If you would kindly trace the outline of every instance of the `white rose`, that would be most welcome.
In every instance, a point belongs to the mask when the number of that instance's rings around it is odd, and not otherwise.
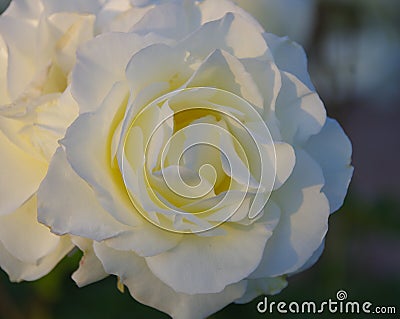
[[[75,53],[79,44],[92,38],[95,18],[93,13],[100,9],[99,1],[73,1],[13,0],[6,12],[0,18],[0,177],[0,267],[4,269],[13,281],[34,280],[48,273],[73,246],[68,236],[60,237],[51,233],[48,228],[37,222],[37,190],[47,171],[49,162],[58,145],[57,141],[64,135],[66,129],[79,113],[67,88],[70,72],[75,62]]]
[[[325,110],[309,79],[303,49],[287,39],[264,33],[257,22],[230,2],[209,0],[200,2],[171,1],[152,7],[128,33],[119,32],[100,35],[80,48],[71,79],[71,92],[80,108],[80,115],[69,128],[51,162],[47,175],[39,189],[39,220],[50,227],[54,233],[81,236],[74,241],[86,253],[73,279],[81,286],[112,274],[117,275],[135,299],[177,318],[203,318],[232,302],[244,303],[263,293],[278,293],[286,284],[284,277],[312,265],[322,252],[329,214],[341,207],[352,173],[350,164],[351,144],[336,121],[326,118]]]
[[[293,40],[303,45],[309,44],[315,24],[317,4],[315,0],[235,0],[233,1],[256,17],[268,33],[269,32],[282,36],[288,36]]]
[[[40,183],[47,171],[49,161],[58,146],[58,141],[64,134],[66,129],[78,114],[78,110],[73,101],[68,87],[70,71],[75,63],[75,54],[78,46],[100,32],[113,29],[112,20],[104,18],[110,8],[124,8],[118,1],[107,1],[103,9],[103,0],[69,1],[29,0],[13,0],[10,6],[0,19],[0,146],[2,151],[1,164],[0,197],[0,267],[4,269],[13,281],[34,280],[48,273],[55,265],[73,246],[68,238],[61,238],[49,232],[48,228],[38,223],[36,219],[37,202],[36,192]],[[141,16],[135,12],[139,20]]]

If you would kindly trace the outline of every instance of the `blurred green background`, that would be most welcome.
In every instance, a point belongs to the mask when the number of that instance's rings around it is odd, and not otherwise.
[[[400,318],[400,124],[400,23],[397,16],[400,11],[400,1],[393,0],[337,1],[321,0],[316,2],[312,32],[304,45],[309,59],[311,76],[330,116],[338,119],[353,143],[353,164],[356,170],[344,206],[330,218],[330,226],[326,241],[326,248],[320,260],[310,269],[289,279],[289,285],[281,294],[269,297],[269,301],[324,301],[334,299],[338,290],[345,290],[348,294],[348,299],[361,302],[369,301],[375,306],[397,306],[397,315],[381,315],[382,318]],[[4,272],[0,271],[0,319],[127,318],[169,318],[164,314],[136,302],[126,290],[123,294],[118,291],[115,277],[111,277],[79,290],[69,276],[76,269],[81,255],[77,252],[62,261],[53,272],[36,282],[10,283]],[[230,305],[210,318],[280,318],[286,316],[277,312],[270,314],[258,314],[255,307],[263,296],[246,305]],[[377,314],[361,315],[326,314],[289,314],[290,318],[376,318]],[[5,1],[0,0],[0,13]]]

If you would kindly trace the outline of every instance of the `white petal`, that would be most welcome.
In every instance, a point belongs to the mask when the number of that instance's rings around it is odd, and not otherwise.
[[[342,204],[353,173],[353,168],[350,164],[352,151],[351,143],[336,120],[328,118],[320,133],[311,137],[305,146],[305,150],[320,164],[325,178],[325,184],[322,190],[329,200],[331,213],[339,209]]]
[[[73,273],[72,278],[76,283],[78,287],[82,287],[103,279],[108,275],[104,270],[101,261],[97,257],[94,251],[93,245],[93,241],[80,237],[72,236],[72,240],[75,245],[84,253],[80,261],[78,270]]]
[[[0,129],[0,147],[1,151],[0,162],[0,215],[8,214],[14,211],[28,199],[38,189],[39,185],[47,170],[47,164],[31,156],[24,152],[8,140]],[[0,124],[3,125],[2,118],[0,115]]]
[[[178,292],[192,294],[221,292],[228,285],[237,282],[247,277],[258,265],[266,242],[271,233],[268,228],[260,224],[244,228],[231,226],[222,226],[226,231],[226,235],[214,237],[201,237],[194,235],[187,235],[181,243],[173,249],[159,255],[152,257],[147,257],[146,262],[153,273],[165,283]]]
[[[276,158],[276,177],[274,186],[274,190],[275,190],[282,186],[289,177],[292,172],[295,165],[296,157],[292,146],[286,143],[274,143]]]
[[[3,38],[0,33],[0,105],[9,104],[10,102],[10,98],[8,90],[7,76],[8,62],[8,50]]]
[[[307,68],[307,58],[305,53],[302,47],[298,44],[292,41],[286,37],[282,37],[282,38],[270,33],[263,35],[272,53],[275,62],[278,66],[280,70],[290,73],[295,76],[303,82],[310,90],[314,90],[314,86],[311,82],[309,74]]]
[[[38,193],[39,206],[38,217],[39,221],[51,227],[52,231],[58,234],[70,234],[87,237],[98,241],[117,235],[123,231],[130,228],[122,224],[109,215],[98,202],[93,189],[73,171],[67,160],[63,150],[60,147],[56,152],[52,160],[46,177],[40,186]]]
[[[194,31],[200,24],[200,12],[196,5],[191,1],[186,1],[184,6],[176,1],[166,1],[157,5],[146,13],[142,19],[137,23],[133,27],[130,31],[141,34],[155,33],[173,39],[180,39]]]
[[[322,102],[316,92],[309,89],[297,78],[289,73],[281,72],[282,80],[282,86],[276,102],[276,114],[279,121],[281,134],[284,140],[290,144],[300,145],[306,141],[310,136],[318,133],[324,125],[326,118],[326,111]]]
[[[179,46],[185,49],[190,53],[192,58],[203,60],[212,52],[217,49],[225,50],[238,58],[248,58],[269,56],[270,53],[261,33],[258,28],[258,24],[251,20],[245,19],[240,16],[228,13],[222,19],[206,23],[179,44]],[[246,38],[246,45],[243,45],[242,38]]]
[[[126,83],[116,82],[96,113],[89,113],[81,114],[77,119],[69,128],[65,137],[61,142],[65,147],[68,160],[75,172],[89,184],[93,188],[100,203],[112,216],[121,222],[128,225],[135,225],[141,222],[141,218],[136,214],[136,210],[129,199],[122,177],[115,159],[111,159],[111,143],[114,133],[123,117],[127,102],[128,90]]]
[[[276,278],[271,278],[249,279],[247,281],[247,286],[246,293],[239,299],[235,300],[235,303],[242,304],[247,303],[251,301],[255,298],[261,295],[272,295],[280,293],[282,289],[284,289],[287,285],[287,281],[282,277],[274,277]]]
[[[95,17],[94,15],[71,13],[66,13],[65,12],[53,14],[50,18],[51,24],[58,29],[59,28],[60,35],[54,39],[54,43],[51,48],[51,54],[54,49],[54,61],[67,75],[71,71],[76,61],[76,51],[80,45],[88,41],[94,37],[94,27]]]
[[[150,41],[134,33],[107,33],[98,36],[94,39],[81,46],[77,53],[77,63],[72,73],[72,86],[71,90],[72,94],[77,101],[80,107],[80,113],[88,112],[97,109],[112,87],[114,83],[124,79],[124,74],[126,66],[131,56],[139,50],[148,45]]]
[[[61,95],[58,93],[44,95],[31,102],[28,109],[32,106],[35,107],[30,116],[28,115],[26,119],[19,119],[18,116],[14,116],[15,119],[20,121],[22,128],[18,131],[14,130],[8,132],[8,136],[20,147],[38,157],[44,158],[46,162],[49,162],[58,146],[58,142],[65,134],[67,128],[72,122],[78,114],[78,110],[75,102],[67,90]]]
[[[119,222],[100,205],[92,188],[73,171],[65,157],[65,153],[59,148],[53,158],[48,173],[39,190],[39,220],[43,223],[50,226],[53,232],[60,234],[71,234],[105,242],[112,247],[124,250],[134,250],[138,253],[147,256],[162,252],[173,247],[178,243],[180,236],[162,230],[143,220],[133,228]],[[54,188],[60,190],[55,193]]]
[[[273,200],[281,207],[281,216],[280,221],[273,234],[267,243],[262,260],[258,268],[250,277],[253,278],[274,277],[296,271],[305,264],[322,242],[328,228],[329,206],[328,200],[321,190],[324,183],[322,172],[317,163],[308,155],[304,151],[296,150],[296,164],[292,174],[285,184],[272,195]]]
[[[124,139],[121,139],[120,136],[126,136],[131,128],[132,127],[132,123],[140,112],[142,110],[153,101],[158,97],[163,95],[167,90],[168,92],[169,84],[162,82],[157,82],[142,89],[137,95],[131,94],[130,95],[128,103],[129,107],[126,112],[122,125],[120,135],[119,137],[112,142],[116,144],[118,143],[117,147],[118,159],[120,165],[122,166],[121,160],[122,158],[121,154],[122,154],[124,146]],[[146,129],[146,124],[144,128],[143,126],[138,130]],[[148,112],[144,111],[142,115],[144,115]],[[168,126],[168,119],[166,123]],[[131,89],[133,89],[131,85]],[[115,138],[115,132],[114,135]]]
[[[33,196],[13,213],[0,217],[0,240],[2,243],[10,253],[23,262],[32,263],[36,262],[55,249],[59,242],[59,237],[51,233],[47,227],[38,223],[37,218],[37,200],[36,196]]]
[[[233,179],[237,182],[250,188],[257,188],[260,186],[258,182],[251,174],[249,170],[250,169],[248,156],[243,149],[243,146],[235,140],[234,140],[232,136],[227,134],[221,134],[220,144],[219,147],[225,155],[224,157],[221,157],[222,165],[224,172]],[[239,155],[236,148],[240,150]]]
[[[31,58],[35,51],[35,40],[36,30],[35,26],[28,22],[6,16],[2,16],[0,20],[0,30],[8,49],[8,64],[7,81],[8,89],[11,99],[16,99],[23,92],[26,87],[32,80],[37,69],[37,65],[34,58]]]
[[[203,170],[199,173],[182,166],[171,165],[159,171],[155,172],[156,176],[152,178],[152,186],[171,203],[176,203],[177,206],[186,205],[199,198],[208,198],[213,195],[213,183],[208,181],[206,170]],[[188,186],[190,185],[196,185],[194,186]]]
[[[236,299],[240,298],[246,289],[246,282],[244,281],[227,286],[222,292],[215,294],[199,294],[191,295],[179,293],[170,288],[157,278],[148,268],[143,258],[139,257],[131,252],[121,252],[108,248],[104,245],[95,243],[95,252],[102,262],[104,267],[107,272],[118,276],[124,284],[128,286],[130,292],[133,298],[144,304],[148,305],[167,313],[174,319],[202,319],[216,312]]]
[[[143,224],[112,238],[104,240],[104,243],[113,248],[120,250],[133,251],[140,256],[153,256],[173,248],[179,243],[183,235],[170,232],[152,224],[148,221],[144,221]]]
[[[134,3],[133,6],[129,0],[115,0],[113,1],[108,1],[104,4],[99,12],[96,16],[96,22],[99,33],[104,33],[108,31],[127,32],[140,21],[147,12],[152,9],[151,5],[141,7],[137,7]]]
[[[18,282],[24,280],[32,281],[41,278],[52,270],[55,266],[73,247],[69,238],[70,237],[62,237],[59,244],[54,251],[34,263],[25,263],[16,258],[8,252],[6,248],[5,248],[0,241],[0,266],[10,277],[10,281]]]
[[[188,77],[188,68],[185,64],[185,51],[177,48],[172,48],[166,44],[158,43],[159,44],[150,45],[133,55],[126,68],[126,76],[130,83],[133,93],[136,95],[147,86],[153,85],[156,83],[167,83],[170,90],[174,90],[181,86]]]
[[[262,34],[263,34],[258,23],[255,19],[249,19],[249,17],[243,17],[239,15],[235,15],[235,17],[232,23],[230,31],[226,37],[226,41],[227,45],[233,49],[234,55],[238,58],[265,57],[270,57],[270,53],[269,49],[264,40]],[[246,45],[243,45],[242,39],[246,39]]]
[[[76,102],[73,98],[70,92],[70,87],[68,87],[60,96],[55,94],[54,99],[48,103],[44,103],[36,108],[37,117],[35,123],[29,123],[33,126],[38,126],[43,132],[41,136],[49,140],[53,140],[53,143],[58,146],[58,140],[64,137],[66,131],[69,126],[78,115],[78,106]],[[52,147],[51,155],[53,155],[57,147]]]
[[[312,255],[302,267],[294,272],[294,273],[289,274],[291,275],[296,274],[304,271],[313,266],[318,260],[321,256],[324,250],[325,246],[325,239],[324,239],[321,244],[314,252]]]
[[[281,86],[281,74],[276,64],[271,61],[263,61],[256,59],[243,59],[241,61],[254,80],[258,88],[259,92],[261,92],[264,103],[262,108],[257,109],[262,116],[275,140],[281,140],[281,136],[279,130],[279,124],[276,118],[275,109],[276,102]]]
[[[11,1],[10,4],[9,8],[7,10],[4,14],[4,15],[8,15],[16,17],[30,19],[37,18],[43,10],[43,5],[41,0],[19,0],[15,1]]]
[[[263,98],[251,75],[245,69],[241,62],[233,56],[226,52],[217,49],[207,57],[207,58],[200,66],[186,84],[187,87],[199,87],[204,86],[217,88],[231,92],[242,97],[259,108],[263,108]]]
[[[232,2],[228,0],[221,0],[217,1],[211,0],[200,1],[199,6],[201,10],[202,20],[202,24],[211,21],[223,18],[223,16],[230,12],[234,13],[238,15],[242,16],[248,20],[251,20],[253,25],[257,28],[259,32],[263,32],[262,28],[254,18],[246,11]]]
[[[174,136],[174,143],[170,144],[169,153],[167,156],[168,163],[179,163],[179,157],[182,150],[186,149],[182,157],[184,165],[189,168],[192,172],[196,172],[201,173],[201,177],[205,180],[214,185],[214,190],[222,182],[225,176],[222,168],[220,150],[217,149],[219,142],[218,131],[206,124],[219,125],[214,116],[210,115],[194,121],[186,128],[179,130]],[[201,167],[207,164],[211,165],[214,170],[208,170],[210,174],[206,174],[207,169],[201,171]],[[215,196],[214,191],[213,191],[206,197]],[[204,123],[198,126],[199,130],[195,128],[198,123]],[[203,143],[211,143],[209,144],[200,144]],[[211,147],[212,144],[216,147]]]

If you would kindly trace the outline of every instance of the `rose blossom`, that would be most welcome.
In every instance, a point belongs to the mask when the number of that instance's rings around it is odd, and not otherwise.
[[[40,183],[47,171],[49,162],[58,145],[57,141],[64,136],[65,130],[78,114],[78,109],[73,101],[68,88],[70,71],[75,63],[75,54],[78,46],[94,36],[95,12],[99,10],[100,4],[97,0],[81,1],[13,0],[6,12],[0,18],[0,146],[1,150],[0,165],[1,176],[0,185],[0,267],[4,269],[13,281],[34,280],[48,273],[73,246],[68,236],[59,237],[37,222],[37,191]]]
[[[114,1],[91,0],[79,1],[15,0],[0,18],[0,145],[3,154],[0,159],[2,177],[0,183],[0,267],[4,269],[13,281],[37,279],[51,270],[54,266],[73,246],[67,237],[60,238],[36,221],[37,202],[36,191],[47,170],[49,161],[66,129],[79,113],[68,88],[70,71],[75,63],[75,54],[78,46],[99,33],[115,29],[120,19],[114,11],[129,13],[129,23],[130,27],[140,20],[146,10],[153,8],[156,1]]]
[[[37,201],[36,192],[40,183],[47,171],[49,161],[58,146],[57,142],[64,134],[67,127],[78,114],[78,110],[70,94],[68,86],[70,72],[75,62],[76,48],[96,34],[112,29],[118,24],[118,18],[110,14],[110,10],[129,10],[121,1],[107,1],[102,9],[98,20],[94,14],[99,12],[102,0],[71,1],[28,0],[14,0],[8,9],[0,18],[0,145],[2,152],[0,160],[1,168],[0,197],[0,267],[4,269],[13,281],[34,280],[48,273],[54,266],[73,246],[67,236],[61,238],[49,232],[48,228],[38,223],[36,219]],[[133,11],[130,15],[130,26],[142,17],[140,1],[132,1],[129,8]],[[150,8],[154,7],[153,3],[147,0],[146,7]]]
[[[115,30],[128,32],[105,33],[80,46],[71,79],[71,92],[79,107],[79,117],[72,123],[51,161],[47,175],[38,190],[39,220],[50,227],[54,233],[81,236],[74,241],[85,253],[74,279],[81,286],[100,279],[109,274],[117,275],[135,299],[177,318],[203,318],[232,302],[245,303],[262,294],[278,293],[286,284],[285,277],[312,265],[322,252],[329,214],[341,207],[352,173],[350,164],[351,144],[336,121],[326,117],[325,109],[309,79],[303,50],[288,39],[267,34],[253,18],[229,1],[167,1],[148,9],[134,26],[116,26]],[[118,14],[104,16],[113,21]]]
[[[247,17],[229,14],[221,20],[206,24],[182,41],[171,40],[180,36],[176,33],[159,35],[145,33],[109,34],[99,37],[81,49],[72,79],[72,91],[83,113],[69,130],[54,158],[48,175],[40,190],[41,209],[40,218],[58,233],[69,233],[97,240],[92,251],[87,241],[81,245],[88,254],[75,278],[79,284],[84,284],[90,266],[99,258],[106,272],[118,275],[138,300],[167,312],[176,317],[205,316],[232,301],[245,302],[259,294],[279,291],[284,285],[281,275],[294,272],[315,260],[322,244],[329,210],[334,211],[341,205],[351,174],[349,163],[351,147],[339,126],[332,120],[326,120],[323,106],[314,91],[306,73],[303,52],[288,40],[262,34],[258,25]],[[214,128],[228,128],[229,133],[241,135],[229,121],[236,113],[221,121],[214,113],[237,108],[236,115],[241,113],[251,121],[251,110],[257,110],[270,128],[277,157],[277,181],[264,211],[254,219],[247,218],[246,208],[228,217],[219,209],[204,217],[196,209],[196,202],[178,201],[160,178],[163,145],[148,143],[154,131],[160,134],[156,140],[166,144],[170,135],[200,124],[207,124]],[[191,166],[182,174],[187,180],[196,179],[196,169],[211,159],[198,151],[196,155],[183,160]],[[250,176],[236,170],[229,178],[235,181],[233,188],[239,193],[260,180],[246,184]],[[194,113],[186,119],[179,114],[182,101],[199,106],[211,113]],[[240,44],[238,30],[247,30],[249,48],[245,51]],[[214,155],[218,173],[228,175],[222,156]],[[215,144],[224,147],[224,136],[211,134]],[[218,186],[220,193],[229,192],[219,182],[210,198],[215,199]],[[229,220],[215,230],[209,224],[225,221],[226,216]],[[203,134],[188,130],[187,140]],[[182,215],[175,211],[182,207],[193,214]],[[165,172],[175,176],[172,164],[167,166]],[[59,197],[53,189],[61,185],[63,189]],[[199,175],[209,182],[211,178],[199,170]],[[152,131],[160,123],[167,123],[161,130]],[[174,234],[153,225],[170,229],[176,226]],[[152,151],[152,156],[146,156],[146,144]],[[97,263],[98,277],[105,275]],[[207,1],[200,8],[207,13]],[[139,168],[145,166],[148,179]],[[253,104],[249,109],[243,97]],[[201,205],[211,206],[205,201],[197,201]],[[197,227],[211,229],[201,233]],[[191,163],[190,158],[200,161]],[[188,231],[194,234],[179,234]],[[116,55],[110,54],[110,47]]]

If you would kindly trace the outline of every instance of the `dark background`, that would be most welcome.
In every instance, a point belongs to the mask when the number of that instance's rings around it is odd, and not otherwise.
[[[348,293],[348,299],[361,302],[369,301],[375,306],[397,306],[397,315],[382,315],[381,318],[400,318],[400,104],[400,22],[396,18],[400,11],[400,1],[392,0],[339,1],[320,0],[317,5],[312,33],[305,46],[310,63],[309,69],[315,85],[328,110],[328,115],[339,120],[352,142],[354,174],[347,198],[342,208],[331,216],[325,251],[319,261],[310,269],[289,279],[289,285],[281,294],[269,297],[269,301],[317,301],[336,300],[336,292],[343,289]],[[80,256],[78,252],[67,257],[47,276],[35,282],[10,283],[5,273],[0,270],[0,318],[7,319],[126,318],[169,318],[164,314],[136,302],[127,291],[122,295],[118,290],[115,276],[79,290],[70,278],[70,274],[76,269]],[[247,305],[230,305],[210,318],[280,318],[285,316],[276,312],[272,314],[257,314],[256,307],[262,296]],[[290,318],[376,318],[378,315],[357,315],[331,314],[327,312],[319,315],[290,314]],[[5,1],[0,0],[0,13]]]

